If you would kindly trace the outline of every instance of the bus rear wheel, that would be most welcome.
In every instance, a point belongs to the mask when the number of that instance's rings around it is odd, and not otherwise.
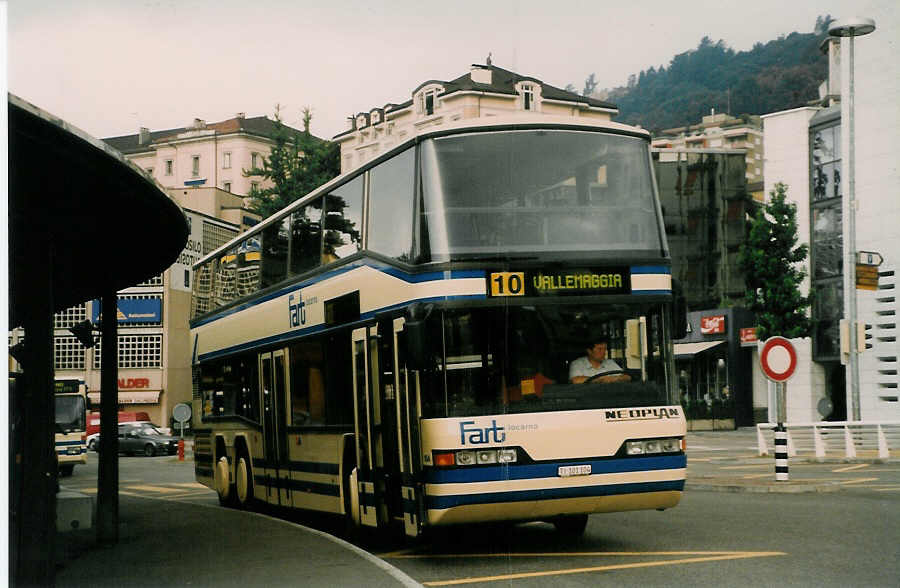
[[[220,505],[227,506],[235,506],[235,492],[230,480],[229,464],[226,456],[221,456],[215,464],[214,473],[214,483]]]
[[[253,487],[252,470],[247,455],[243,452],[238,459],[235,470],[235,495],[237,506],[242,509],[250,510],[253,500]]]
[[[579,536],[584,533],[588,520],[588,514],[580,514],[576,515],[564,515],[556,518],[552,521],[558,532],[570,536]]]

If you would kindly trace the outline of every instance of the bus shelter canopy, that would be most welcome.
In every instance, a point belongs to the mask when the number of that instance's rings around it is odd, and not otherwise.
[[[9,169],[9,328],[21,326],[25,317],[38,310],[31,303],[36,284],[48,283],[40,278],[49,270],[54,311],[137,284],[161,273],[175,260],[187,241],[188,225],[182,210],[151,178],[111,147],[22,99],[8,94]],[[52,261],[49,267],[32,259],[31,244],[35,238],[51,240]]]

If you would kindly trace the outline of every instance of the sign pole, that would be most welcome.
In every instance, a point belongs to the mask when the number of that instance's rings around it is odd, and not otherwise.
[[[776,382],[776,390],[778,421],[775,431],[775,437],[774,441],[775,447],[775,474],[776,482],[785,481],[789,481],[789,474],[787,438],[787,431],[784,423],[786,419],[786,382]]]
[[[768,339],[764,342],[760,355],[761,368],[768,379],[776,384],[776,411],[777,425],[775,429],[775,464],[776,482],[788,481],[788,439],[785,423],[787,419],[786,406],[786,382],[793,374],[797,365],[797,355],[795,349],[787,338],[776,336]]]

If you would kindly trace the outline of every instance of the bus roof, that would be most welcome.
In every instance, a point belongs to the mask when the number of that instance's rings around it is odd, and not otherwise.
[[[524,130],[546,128],[570,130],[605,131],[647,139],[649,146],[650,132],[642,128],[605,120],[556,116],[513,115],[509,116],[484,117],[454,121],[445,125],[420,129],[410,137],[379,156],[328,181],[284,208],[268,217],[250,229],[237,235],[229,241],[200,258],[192,267],[197,267],[249,237],[258,234],[285,214],[303,206],[308,202],[359,175],[397,153],[426,138],[451,134],[460,134],[472,131],[497,130]]]

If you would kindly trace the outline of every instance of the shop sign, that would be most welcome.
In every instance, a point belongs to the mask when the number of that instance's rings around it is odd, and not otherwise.
[[[725,333],[725,315],[717,315],[711,316],[701,317],[701,334],[720,334]]]
[[[147,378],[118,378],[118,387],[120,390],[135,389],[146,389],[150,387],[150,380]]]
[[[758,340],[756,327],[749,327],[745,328],[740,328],[740,343],[743,345],[750,345],[755,346],[755,344]]]

